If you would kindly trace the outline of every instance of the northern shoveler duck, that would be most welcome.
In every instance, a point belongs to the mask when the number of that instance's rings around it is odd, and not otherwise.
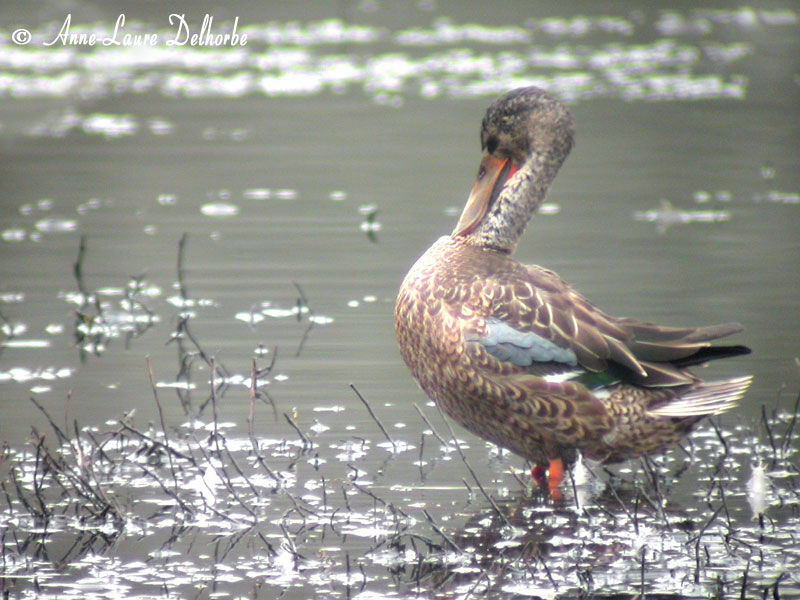
[[[752,383],[749,376],[705,383],[687,368],[713,359],[749,353],[745,346],[712,346],[710,342],[742,330],[738,323],[694,328],[670,328],[628,318],[615,318],[599,310],[549,269],[517,263],[512,257],[525,226],[537,210],[573,144],[574,121],[563,103],[539,88],[529,87],[509,92],[490,105],[481,125],[480,139],[483,152],[475,183],[453,233],[439,238],[406,275],[396,302],[394,322],[402,357],[423,389],[451,418],[476,435],[532,461],[534,476],[549,472],[550,490],[555,490],[562,477],[564,463],[571,464],[578,453],[608,463],[662,451],[677,443],[701,418],[730,409]]]

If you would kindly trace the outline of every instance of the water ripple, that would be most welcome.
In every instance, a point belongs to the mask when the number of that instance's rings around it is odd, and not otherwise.
[[[769,11],[745,8],[729,10],[662,11],[650,23],[643,14],[620,16],[610,15],[531,19],[521,24],[488,26],[439,18],[429,26],[413,26],[393,31],[382,27],[346,23],[337,18],[307,23],[254,23],[246,26],[247,42],[245,46],[204,48],[166,46],[127,48],[122,46],[40,47],[52,32],[45,28],[34,32],[33,43],[26,46],[0,46],[0,98],[97,97],[154,91],[172,97],[238,97],[255,94],[296,97],[358,88],[382,105],[397,106],[408,96],[466,98],[491,95],[509,87],[534,83],[553,88],[569,99],[616,96],[631,100],[663,100],[707,98],[742,98],[747,92],[747,77],[730,69],[755,51],[753,31],[785,29],[798,23],[798,14],[790,9]],[[134,134],[142,129],[131,115],[96,114],[81,118],[68,110],[61,121],[51,123],[44,133],[58,135],[80,126],[86,133],[115,137]],[[144,128],[155,135],[170,134],[174,127],[167,121],[155,117]],[[111,35],[112,23],[99,22],[72,28]],[[735,38],[726,44],[710,42],[703,38],[721,29]],[[147,24],[133,22],[126,25],[146,31]],[[159,39],[169,39],[168,31],[162,30]]]

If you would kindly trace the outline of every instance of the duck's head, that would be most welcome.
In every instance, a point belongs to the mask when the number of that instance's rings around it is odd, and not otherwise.
[[[490,105],[482,122],[480,139],[483,153],[476,180],[461,216],[452,235],[465,238],[471,243],[512,253],[526,224],[543,200],[552,181],[572,147],[574,134],[574,121],[568,109],[556,98],[535,86],[513,90]]]

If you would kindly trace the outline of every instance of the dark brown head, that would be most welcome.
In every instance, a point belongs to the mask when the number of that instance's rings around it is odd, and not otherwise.
[[[563,103],[543,90],[535,87],[528,87],[514,90],[499,98],[490,105],[482,121],[480,138],[482,151],[501,159],[509,158],[520,167],[534,152],[550,155],[563,161],[571,150],[574,136],[574,122],[571,114]]]
[[[453,235],[468,237],[472,243],[512,251],[525,226],[542,201],[559,168],[572,148],[574,136],[574,120],[565,105],[545,91],[535,87],[515,89],[490,104],[482,121],[480,138],[483,154],[474,186]]]

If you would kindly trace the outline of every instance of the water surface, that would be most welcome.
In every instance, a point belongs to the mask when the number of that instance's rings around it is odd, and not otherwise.
[[[283,586],[298,598],[313,595],[478,595],[564,597],[578,592],[707,595],[719,587],[736,594],[744,580],[756,594],[777,583],[783,595],[797,593],[796,558],[786,540],[797,533],[797,454],[789,426],[797,385],[800,212],[797,11],[788,3],[723,4],[694,9],[583,5],[508,3],[489,15],[472,3],[389,4],[346,2],[310,8],[193,5],[186,17],[198,24],[210,12],[222,32],[237,15],[250,40],[244,47],[142,49],[42,46],[64,22],[64,6],[3,5],[0,92],[0,315],[1,438],[12,448],[3,468],[14,467],[22,481],[36,481],[32,425],[81,472],[80,453],[60,443],[32,396],[77,445],[76,428],[117,444],[107,463],[129,465],[103,475],[124,523],[92,524],[90,539],[70,519],[53,520],[43,537],[18,499],[2,522],[4,531],[32,537],[39,552],[4,543],[6,585],[26,596],[187,594],[190,589],[268,597]],[[679,326],[739,320],[753,355],[710,366],[709,378],[754,373],[756,383],[738,411],[719,420],[735,451],[727,455],[712,427],[695,435],[695,457],[678,477],[687,456],[675,451],[663,464],[672,514],[650,513],[647,531],[634,514],[647,473],[634,463],[618,497],[596,490],[589,513],[563,506],[527,498],[512,471],[525,465],[455,428],[470,465],[507,516],[504,524],[477,488],[438,414],[412,381],[396,349],[390,320],[395,292],[406,270],[434,239],[451,230],[475,173],[479,119],[491,99],[514,86],[544,85],[568,100],[578,122],[577,144],[549,198],[548,210],[530,225],[518,258],[553,268],[606,311]],[[123,11],[129,28],[168,36],[169,7],[133,10],[122,3],[85,3],[72,9],[73,28],[108,33]],[[190,512],[136,468],[144,442],[119,422],[161,439],[160,404],[169,441],[194,458],[174,477],[163,458],[147,462],[162,481],[180,480]],[[230,456],[205,440],[214,427],[207,358],[222,366],[213,402],[232,457],[246,470],[232,487],[202,479],[214,457],[234,476]],[[752,521],[746,485],[759,461],[772,468],[767,530]],[[252,357],[265,371],[252,429],[278,480],[259,467],[247,438]],[[769,416],[785,452],[773,453],[762,419],[762,404]],[[368,401],[398,447],[394,451],[349,384]],[[30,45],[14,46],[9,34],[21,26],[33,31]],[[439,442],[411,405],[422,408],[447,443]],[[726,534],[739,527],[743,543],[733,549]],[[155,402],[145,358],[150,358],[159,404]],[[233,522],[214,514],[213,506],[230,508]],[[308,437],[303,443],[286,416]]]

